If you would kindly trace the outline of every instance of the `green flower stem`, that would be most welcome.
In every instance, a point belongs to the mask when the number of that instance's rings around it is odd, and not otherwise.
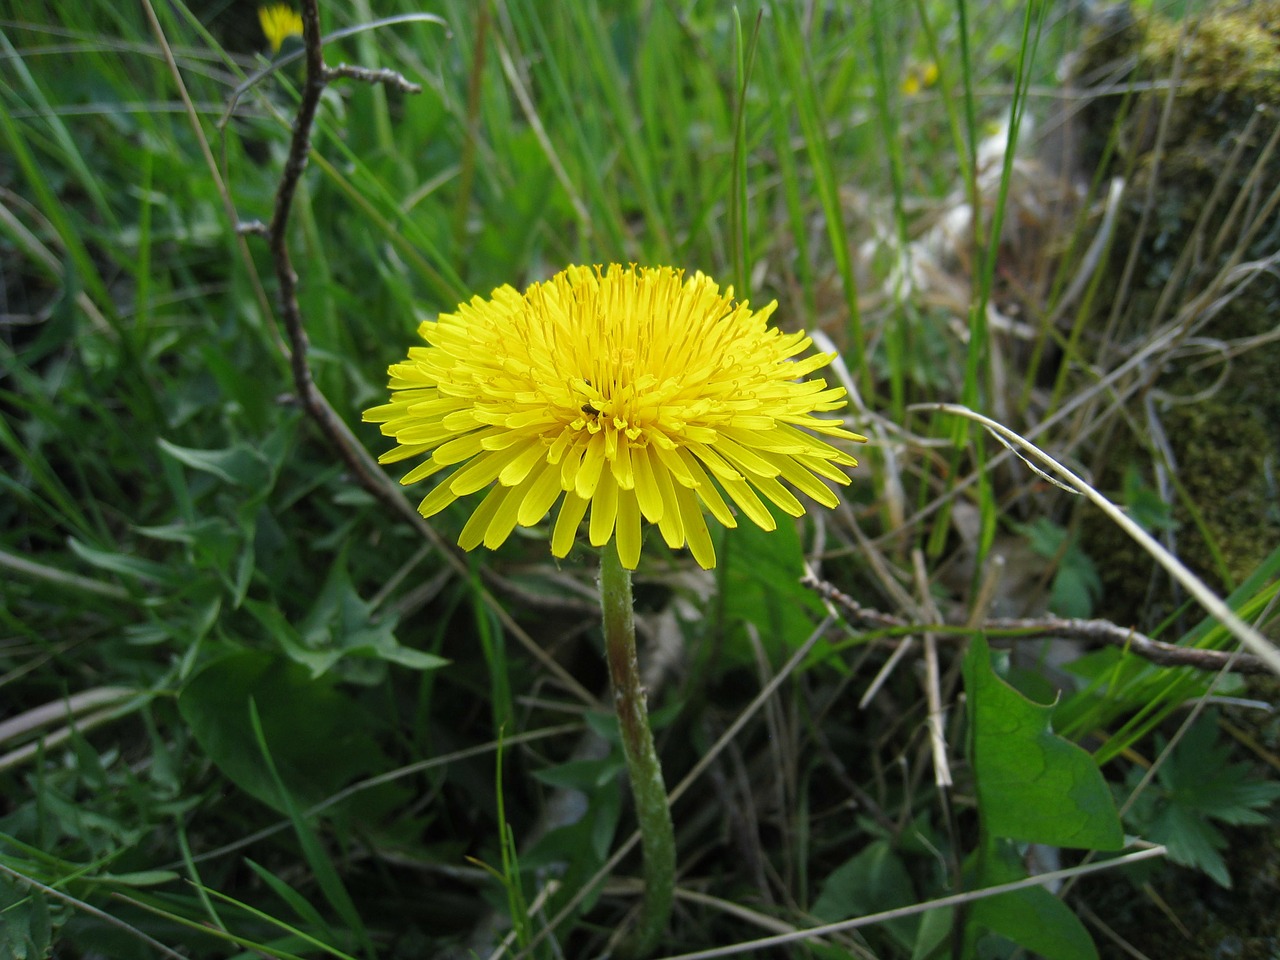
[[[609,542],[602,551],[600,582],[606,652],[614,697],[641,835],[645,891],[639,922],[624,952],[635,959],[652,954],[665,930],[673,901],[675,870],[674,834],[664,781],[648,719],[645,694],[640,680],[636,650],[630,573],[621,564],[614,541]]]

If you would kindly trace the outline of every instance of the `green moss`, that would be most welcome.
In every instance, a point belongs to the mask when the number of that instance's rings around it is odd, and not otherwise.
[[[1164,322],[1209,289],[1211,302],[1235,285],[1224,280],[1233,263],[1260,259],[1280,248],[1280,217],[1273,212],[1245,249],[1236,250],[1240,227],[1212,254],[1218,229],[1242,190],[1256,211],[1280,181],[1280,150],[1265,158],[1262,150],[1280,115],[1280,0],[1244,5],[1214,7],[1197,20],[1177,23],[1154,15],[1113,14],[1096,32],[1097,43],[1083,52],[1075,68],[1077,79],[1108,83],[1112,93],[1094,100],[1084,113],[1089,128],[1082,133],[1087,163],[1101,163],[1107,141],[1114,145],[1106,175],[1126,177],[1127,189],[1105,282],[1111,290],[1096,324],[1105,324],[1131,251],[1137,246],[1137,268],[1124,294],[1121,336],[1137,342],[1154,320]],[[1176,399],[1201,395],[1217,381],[1223,361],[1206,352],[1170,356],[1155,383],[1157,408],[1185,498],[1174,509],[1181,559],[1221,590],[1243,580],[1280,541],[1275,477],[1280,471],[1280,389],[1275,381],[1280,347],[1273,343],[1238,352],[1217,390],[1186,403]],[[1103,612],[1131,621],[1140,610],[1148,622],[1169,607],[1149,597],[1152,564],[1132,542],[1106,523],[1085,515],[1085,545],[1099,566],[1106,589]],[[1280,279],[1261,274],[1193,332],[1196,337],[1236,343],[1272,330],[1280,320]],[[1154,461],[1144,417],[1134,409],[1135,429],[1115,436],[1095,466],[1101,488],[1117,491],[1126,466]],[[1169,283],[1177,285],[1163,317],[1156,314]],[[1113,95],[1129,78],[1140,82],[1131,97]],[[1204,219],[1207,229],[1195,231],[1215,190],[1219,199]],[[1176,94],[1170,103],[1168,82],[1176,75]],[[1261,157],[1266,167],[1249,180]]]
[[[1184,24],[1155,16],[1147,20],[1140,57],[1161,75],[1170,76],[1181,51],[1181,98],[1203,92],[1214,98],[1224,95],[1246,100],[1253,98],[1274,101],[1280,81],[1280,51],[1277,47],[1277,38],[1280,34],[1280,2],[1271,1],[1236,7],[1217,7],[1184,31]]]

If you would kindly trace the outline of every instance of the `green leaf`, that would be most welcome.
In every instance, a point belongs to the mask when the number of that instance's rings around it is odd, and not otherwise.
[[[1051,590],[1050,607],[1058,615],[1071,618],[1088,618],[1092,613],[1094,604],[1101,594],[1102,584],[1094,564],[1065,529],[1042,516],[1031,524],[1017,525],[1018,531],[1027,537],[1029,545],[1036,554],[1056,562],[1057,566]]]
[[[1042,887],[1032,887],[1017,891],[980,899],[973,904],[970,914],[970,921],[1010,939],[1032,953],[1050,960],[1097,960],[1098,952],[1087,930],[1067,905]]]
[[[360,941],[366,956],[372,959],[375,955],[374,947],[360,915],[327,850],[298,806],[293,793],[285,783],[269,745],[256,699],[251,696],[248,703],[250,724],[254,740],[268,775],[290,818],[304,855],[325,897]]]
[[[1123,481],[1123,500],[1129,516],[1145,530],[1150,533],[1175,530],[1179,526],[1172,513],[1172,507],[1160,495],[1158,491],[1146,484],[1139,469],[1131,464],[1126,469]]]
[[[245,862],[255,874],[285,902],[292,908],[299,918],[316,930],[322,931],[327,935],[331,934],[330,927],[316,909],[307,900],[284,881],[246,856]]]
[[[615,753],[600,759],[588,759],[571,761],[548,768],[533,771],[534,777],[545,784],[555,787],[585,791],[591,791],[600,787],[618,775],[625,765],[620,757]]]
[[[50,911],[43,893],[16,882],[6,875],[0,875],[0,946],[9,952],[0,955],[15,960],[37,960],[47,956],[53,933]]]
[[[982,928],[993,932],[1048,960],[1097,960],[1097,950],[1087,930],[1069,907],[1045,888],[1037,886],[976,900],[971,906],[968,915],[970,940]],[[984,887],[1024,880],[1028,875],[1013,844],[988,839],[985,851],[977,858],[980,868],[979,883]]]
[[[346,659],[389,662],[415,670],[436,669],[449,663],[445,658],[401,645],[394,635],[396,620],[392,615],[377,616],[356,591],[347,573],[344,557],[338,557],[313,606],[299,627],[295,627],[275,605],[246,599],[244,606],[268,632],[290,659],[306,667],[314,679],[321,676]],[[381,679],[382,671],[367,669],[347,669],[343,678],[355,682],[373,683]]]
[[[994,674],[985,637],[976,639],[964,663],[965,685],[969,698],[973,761],[980,813],[990,835],[1066,847],[1117,851],[1123,844],[1123,834],[1111,794],[1093,758],[1086,751],[1052,732],[1050,722],[1052,708],[1031,702]]]
[[[221,450],[204,450],[181,447],[160,438],[156,441],[164,452],[186,466],[212,475],[229,484],[246,488],[254,492],[260,492],[270,484],[272,472],[270,464],[258,451],[243,442]]]
[[[1230,752],[1218,742],[1216,713],[1211,712],[1202,717],[1189,729],[1160,767],[1156,779],[1133,803],[1126,818],[1133,828],[1152,840],[1167,845],[1171,861],[1202,871],[1223,887],[1231,888],[1231,879],[1221,851],[1227,848],[1227,841],[1211,820],[1233,825],[1254,825],[1267,822],[1262,810],[1280,797],[1280,784],[1258,779],[1247,764],[1230,762]],[[1137,770],[1127,778],[1130,791],[1134,790],[1141,776]]]
[[[875,840],[858,854],[830,874],[824,882],[819,897],[810,910],[814,916],[825,922],[836,922],[853,917],[879,912],[915,903],[917,898],[913,883],[900,858],[888,840]],[[903,947],[910,947],[915,943],[920,922],[919,917],[905,917],[885,922],[884,927]]]
[[[103,550],[88,546],[73,537],[66,541],[71,550],[81,559],[99,569],[106,570],[130,579],[144,581],[166,587],[175,587],[181,579],[172,566],[145,560],[122,553]]]
[[[939,948],[948,941],[954,918],[954,911],[952,907],[931,909],[922,914],[912,954],[912,960],[926,960],[936,954],[942,956]]]
[[[1153,842],[1162,843],[1167,847],[1169,859],[1174,863],[1200,870],[1224,888],[1232,888],[1232,883],[1226,864],[1219,851],[1227,847],[1226,839],[1205,817],[1183,807],[1166,804],[1159,815],[1151,821],[1147,829],[1147,834]]]
[[[313,680],[304,669],[286,658],[256,651],[241,651],[213,662],[194,675],[183,688],[178,699],[179,709],[200,745],[221,771],[244,791],[283,813],[288,810],[262,757],[249,720],[249,699],[257,702],[263,729],[283,783],[300,805],[309,806],[331,795],[352,779],[385,766],[383,755],[367,731],[372,721],[351,699],[334,688],[332,679]]]
[[[1246,764],[1229,762],[1230,752],[1219,744],[1217,733],[1217,714],[1211,712],[1200,718],[1180,741],[1169,759],[1159,770],[1158,779],[1177,805],[1229,824],[1256,824],[1263,819],[1257,811],[1280,797],[1280,783],[1258,780]]]

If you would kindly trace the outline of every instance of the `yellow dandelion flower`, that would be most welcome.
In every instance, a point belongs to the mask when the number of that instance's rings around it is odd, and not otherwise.
[[[728,528],[737,522],[722,492],[753,522],[769,531],[776,523],[760,496],[794,517],[805,509],[786,484],[831,508],[838,500],[823,480],[848,484],[841,467],[857,466],[855,458],[813,435],[864,441],[837,421],[813,416],[843,407],[845,389],[799,379],[832,361],[834,353],[793,360],[813,342],[802,332],[787,335],[766,325],[777,303],[753,311],[703,274],[614,264],[606,269],[572,266],[521,294],[506,285],[419,326],[425,345],[410,348],[407,360],[389,367],[392,401],[363,414],[399,444],[380,458],[383,464],[428,455],[400,481],[409,485],[454,465],[459,467],[422,500],[418,510],[428,518],[458,499],[491,487],[460,533],[461,548],[500,547],[517,525],[534,526],[560,501],[550,545],[555,557],[566,556],[590,507],[589,541],[599,548],[615,536],[622,565],[635,570],[641,551],[642,521],[654,524],[672,549],[687,545],[702,568],[714,567],[715,555],[703,510]]]
[[[291,37],[302,37],[303,27],[300,14],[285,4],[273,4],[258,8],[258,18],[273,55],[278,53],[286,40]]]

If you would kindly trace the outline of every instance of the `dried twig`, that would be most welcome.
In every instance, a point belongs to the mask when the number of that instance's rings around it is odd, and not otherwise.
[[[380,84],[392,87],[406,93],[416,94],[421,92],[421,86],[406,80],[402,75],[395,71],[383,68],[367,68],[343,63],[331,68],[326,68],[324,75],[326,82],[341,78],[353,79],[373,84]]]
[[[1052,637],[1112,645],[1129,651],[1159,666],[1175,667],[1184,666],[1207,671],[1229,670],[1247,674],[1266,674],[1272,671],[1261,658],[1249,653],[1188,648],[1150,638],[1135,630],[1101,619],[1067,619],[1055,617],[1031,618],[990,618],[971,626],[939,624],[921,624],[865,607],[827,582],[808,575],[801,579],[802,584],[837,606],[848,622],[857,626],[887,631],[907,637],[928,632],[941,637],[962,638],[979,632],[1013,641]]]
[[[391,511],[410,523],[441,555],[460,576],[470,578],[469,568],[452,547],[446,544],[403,495],[398,485],[382,470],[314,383],[308,360],[309,343],[298,299],[298,278],[292,265],[288,244],[288,220],[299,182],[307,165],[316,113],[324,89],[334,79],[347,78],[386,84],[411,93],[421,89],[393,71],[342,66],[330,69],[324,62],[317,0],[302,0],[302,9],[305,79],[270,224],[265,231],[278,283],[280,309],[287,337],[293,382],[301,405],[345,463],[360,485]],[[567,689],[585,703],[593,705],[598,701],[519,626],[505,609],[483,588],[478,586],[482,599],[517,640]]]

